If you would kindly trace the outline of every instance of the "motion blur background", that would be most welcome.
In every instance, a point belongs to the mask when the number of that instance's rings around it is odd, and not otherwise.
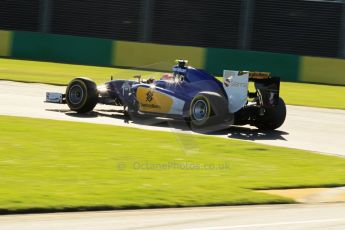
[[[212,1],[206,0],[178,0],[168,1],[146,0],[16,0],[1,0],[0,9],[0,29],[15,30],[86,36],[121,40],[138,41],[178,45],[240,49],[333,57],[345,57],[344,42],[345,7],[344,1],[316,0],[221,0]]]
[[[345,84],[345,80],[341,79],[344,73],[339,73],[339,69],[344,67],[344,62],[337,62],[327,59],[308,59],[300,61],[299,55],[339,58],[345,58],[345,5],[343,0],[218,0],[214,1],[206,0],[175,0],[171,1],[145,0],[6,0],[0,0],[0,30],[13,31],[24,31],[98,38],[120,41],[126,41],[206,48],[218,48],[245,51],[258,51],[298,55],[296,56],[279,56],[281,63],[274,63],[276,56],[263,57],[259,55],[254,57],[252,53],[237,53],[225,54],[210,50],[202,59],[199,51],[189,58],[196,60],[193,64],[215,74],[221,74],[221,69],[226,68],[227,64],[218,64],[224,59],[228,58],[227,63],[233,63],[234,67],[260,70],[260,66],[276,66],[276,68],[269,67],[269,71],[282,76],[283,80],[326,83],[335,84]],[[61,61],[83,64],[126,66],[140,65],[145,63],[123,60],[124,54],[102,54],[103,58],[109,55],[113,57],[100,62],[94,61],[71,61],[67,58]],[[328,63],[329,68],[324,73],[338,68],[336,80],[325,80],[325,75],[315,76],[319,71],[312,71],[322,63]],[[15,50],[3,56],[10,56],[17,58],[29,59],[34,55],[19,54],[17,46],[12,44]],[[42,60],[56,61],[58,54],[52,53],[49,57]],[[127,53],[141,48],[131,46],[125,49]],[[260,62],[256,63],[258,59],[268,60],[267,65]],[[248,62],[256,65],[246,67]],[[29,37],[22,38],[29,43]],[[16,43],[18,39],[14,38],[12,43]],[[243,62],[236,61],[238,56]],[[165,52],[170,52],[163,49],[156,49]],[[208,60],[218,60],[212,63]],[[185,53],[194,53],[189,50]]]

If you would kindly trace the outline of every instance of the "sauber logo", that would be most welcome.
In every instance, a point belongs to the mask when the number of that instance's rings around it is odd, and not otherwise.
[[[151,102],[153,99],[153,92],[149,91],[146,93],[146,100],[147,102]]]
[[[240,87],[246,88],[248,87],[248,83],[242,83],[234,81],[234,80],[227,79],[224,81],[224,85],[227,87],[231,86],[233,87],[237,87],[242,88]]]

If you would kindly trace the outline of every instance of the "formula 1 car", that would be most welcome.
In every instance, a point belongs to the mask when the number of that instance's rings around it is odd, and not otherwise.
[[[57,93],[46,93],[46,101],[56,103],[67,103],[70,109],[79,113],[87,113],[93,110],[97,103],[118,106],[124,106],[124,112],[130,115],[132,119],[148,116],[161,117],[167,117],[177,119],[183,119],[195,130],[209,131],[234,125],[244,125],[248,124],[264,130],[273,130],[278,128],[284,123],[286,115],[286,107],[284,101],[279,97],[280,79],[276,77],[272,77],[266,72],[256,72],[224,70],[223,82],[202,70],[187,66],[187,60],[178,60],[171,74],[164,74],[160,80],[151,79],[144,80],[138,75],[136,80],[112,80],[98,87],[90,78],[75,78],[69,83],[65,94]],[[255,86],[255,92],[248,92],[249,81],[253,81]]]

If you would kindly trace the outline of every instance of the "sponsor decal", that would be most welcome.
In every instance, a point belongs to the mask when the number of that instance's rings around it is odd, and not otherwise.
[[[229,86],[233,87],[244,88],[247,88],[248,87],[248,83],[243,83],[237,82],[233,80],[231,80],[228,78],[224,81],[224,85],[227,87],[231,87]]]
[[[174,67],[173,70],[175,72],[184,73],[188,70],[184,68]]]
[[[139,105],[143,106],[141,107],[152,108],[162,108],[158,105],[152,104],[143,103]]]
[[[46,101],[48,102],[61,103],[63,99],[63,97],[61,93],[51,93],[47,92],[46,95]]]
[[[146,94],[146,100],[147,102],[151,102],[153,99],[153,92],[152,91],[148,91]]]
[[[265,79],[270,77],[270,73],[268,72],[249,72],[249,77],[255,79]]]
[[[124,96],[126,92],[128,95],[129,90],[130,92],[131,87],[129,83],[127,82],[126,82],[122,85],[121,89],[122,87],[122,93]]]
[[[173,99],[168,95],[155,89],[143,87],[138,87],[136,96],[140,106],[139,110],[143,112],[165,113],[169,113],[172,107],[173,103]]]

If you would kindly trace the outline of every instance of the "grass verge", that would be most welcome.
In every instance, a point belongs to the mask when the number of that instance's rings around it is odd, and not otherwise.
[[[293,203],[290,199],[252,191],[256,189],[309,187],[337,186],[345,185],[345,159],[336,157],[317,154],[305,151],[276,147],[215,137],[140,130],[138,129],[112,126],[37,119],[0,116],[0,213],[11,213],[120,209],[133,208],[174,207],[218,205]]]
[[[129,79],[136,75],[141,75],[145,78],[150,77],[160,78],[161,74],[162,73],[139,70],[124,69],[105,67],[101,67],[77,65],[43,62],[27,61],[7,59],[0,59],[0,79],[28,82],[36,82],[61,85],[67,85],[69,81],[77,76],[86,76],[91,78],[99,84],[103,83],[109,80],[112,75],[115,79]],[[336,86],[298,83],[282,82],[281,85],[281,95],[287,104],[317,107],[330,108],[345,109],[345,86]]]
[[[66,85],[74,78],[80,76],[91,78],[99,84],[109,81],[112,75],[116,79],[134,79],[133,76],[138,75],[142,75],[144,78],[149,76],[158,77],[162,73],[156,72],[139,70],[114,68],[108,67],[103,67],[80,65],[64,64],[60,63],[44,62],[31,61],[7,59],[0,59],[0,79],[28,82],[48,83],[49,84]]]
[[[287,104],[292,105],[306,106],[315,107],[327,108],[338,109],[345,109],[345,86],[335,86],[314,84],[286,82],[282,82],[281,87],[281,96]]]

